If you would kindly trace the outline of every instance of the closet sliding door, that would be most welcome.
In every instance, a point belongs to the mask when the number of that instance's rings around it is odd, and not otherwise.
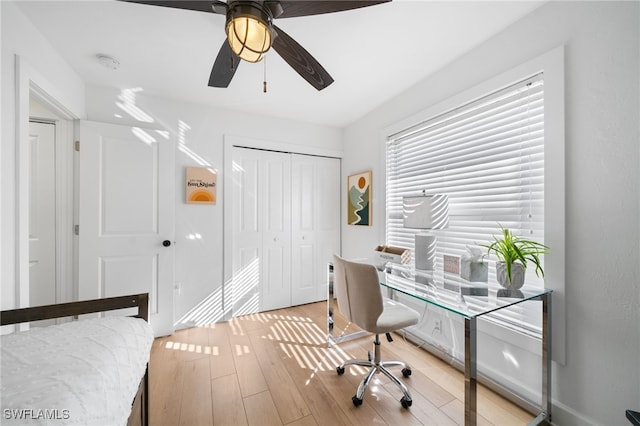
[[[280,308],[290,306],[290,270],[291,266],[290,243],[291,236],[290,221],[291,188],[290,183],[290,158],[288,154],[233,147],[233,171],[234,193],[232,197],[233,202],[232,235],[232,290],[227,294],[231,295],[234,316]]]
[[[340,159],[321,157],[293,154],[292,159],[292,271],[291,290],[292,306],[326,299],[327,289],[326,264],[332,260],[333,253],[340,253]]]
[[[276,309],[291,306],[290,290],[291,286],[291,185],[290,175],[291,159],[289,154],[273,152],[261,152],[262,175],[261,190],[258,197],[262,208],[262,234],[263,266],[260,286],[262,311]]]
[[[326,299],[326,265],[335,253],[340,253],[340,159],[234,147],[233,151],[232,240],[232,278],[230,289],[226,294],[231,297],[233,316],[265,311]]]

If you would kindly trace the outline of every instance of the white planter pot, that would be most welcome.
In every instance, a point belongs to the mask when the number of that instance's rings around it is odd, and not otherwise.
[[[496,262],[496,276],[499,284],[505,288],[512,289],[518,289],[522,287],[524,283],[526,268],[520,263],[513,263],[511,266],[511,282],[509,282],[506,265],[504,262]]]

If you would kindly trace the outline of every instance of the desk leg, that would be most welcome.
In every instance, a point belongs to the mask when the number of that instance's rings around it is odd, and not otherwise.
[[[551,293],[547,293],[542,296],[542,307],[543,311],[542,326],[542,408],[546,414],[546,419],[549,424],[551,423],[551,346],[552,348],[551,341],[551,307]]]
[[[328,346],[331,346],[333,342],[333,333],[334,321],[333,317],[334,311],[334,302],[333,279],[333,264],[329,263],[327,266],[327,338]]]
[[[465,321],[465,406],[465,426],[475,426],[477,421],[477,368],[476,363],[477,357],[476,336],[477,338],[476,322],[476,318],[466,318]]]

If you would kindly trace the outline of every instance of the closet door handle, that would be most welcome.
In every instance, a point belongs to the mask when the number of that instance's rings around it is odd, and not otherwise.
[[[166,247],[170,247],[171,245],[171,241],[169,240],[164,240],[162,243],[163,246]]]

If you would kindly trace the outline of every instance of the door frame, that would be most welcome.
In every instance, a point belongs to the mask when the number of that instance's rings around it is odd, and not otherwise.
[[[222,184],[217,187],[223,191],[217,197],[223,202],[223,276],[221,293],[222,297],[221,303],[224,315],[223,322],[232,319],[233,313],[231,301],[226,301],[226,285],[232,282],[233,262],[232,239],[233,219],[233,182],[231,178],[226,179],[225,175],[230,178],[233,168],[233,147],[247,148],[295,154],[330,157],[342,159],[344,151],[312,146],[308,146],[276,141],[224,134],[223,139],[223,165]]]
[[[34,98],[58,118],[56,124],[56,150],[56,291],[57,302],[73,300],[75,284],[72,223],[73,219],[73,185],[74,165],[72,148],[74,131],[73,120],[80,118],[50,93],[56,91],[46,79],[32,68],[24,59],[16,54],[16,124],[15,147],[16,180],[15,199],[15,307],[29,307],[29,215],[30,211],[29,198],[30,154],[29,142],[30,98]]]

